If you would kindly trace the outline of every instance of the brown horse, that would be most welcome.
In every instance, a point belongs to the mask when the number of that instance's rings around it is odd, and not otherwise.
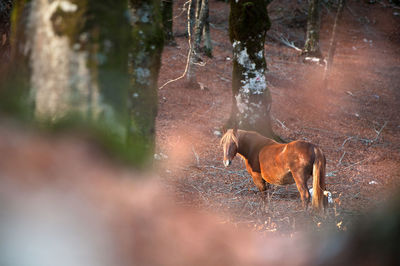
[[[266,190],[269,184],[280,185],[286,185],[295,183],[299,191],[304,208],[307,208],[310,198],[310,194],[307,185],[307,181],[312,174],[313,178],[313,189],[312,206],[319,210],[325,209],[327,202],[327,191],[325,191],[325,170],[326,160],[321,150],[314,144],[299,140],[284,144],[280,144],[253,131],[249,131],[230,129],[221,137],[221,143],[224,153],[224,166],[229,166],[237,153],[244,158],[247,170],[252,177],[255,184],[261,192]]]

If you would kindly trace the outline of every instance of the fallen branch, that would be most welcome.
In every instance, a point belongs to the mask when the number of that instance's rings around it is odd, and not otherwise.
[[[339,150],[343,149],[345,144],[348,143],[346,142],[356,137],[351,136],[347,138],[346,138],[342,144],[340,149]]]
[[[376,137],[371,141],[373,142],[377,141],[382,131],[386,126],[388,122],[386,120],[383,125],[379,131],[378,132],[375,128],[375,132],[377,133]]]
[[[339,163],[338,161],[337,166],[339,166],[341,164],[342,160],[344,157],[346,153],[346,151],[344,151],[340,159],[339,158]]]
[[[280,37],[277,37],[273,35],[267,33],[268,36],[277,41],[287,46],[296,50],[297,51],[301,52],[302,50],[294,45],[294,43],[289,41],[288,39],[281,34]]]
[[[282,123],[279,119],[275,118],[274,117],[275,121],[276,121],[280,124],[283,129],[288,130],[290,129],[286,127],[283,122]]]
[[[357,162],[343,168],[340,170],[344,170],[359,164],[362,162],[366,161],[367,159],[368,158],[361,160]]]
[[[193,151],[196,161],[196,165],[198,168],[200,163],[199,156],[196,152],[193,145],[192,145],[191,149],[192,147],[192,153]]]
[[[297,51],[301,52],[302,50],[294,45],[294,43],[289,41],[287,38],[283,37],[283,35],[281,35],[281,38],[280,36],[279,41],[285,45],[294,49]]]

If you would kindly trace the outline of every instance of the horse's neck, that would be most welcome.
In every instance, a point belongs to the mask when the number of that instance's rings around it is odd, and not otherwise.
[[[271,139],[262,136],[254,132],[249,132],[240,130],[239,132],[238,130],[238,141],[239,145],[238,149],[238,153],[247,159],[249,159],[253,152],[259,152],[259,150],[263,147],[267,145],[273,144],[276,142]]]
[[[249,145],[247,135],[246,137],[245,133],[243,134],[238,134],[238,142],[239,144],[238,149],[238,153],[247,159],[248,159],[250,154],[249,153]]]

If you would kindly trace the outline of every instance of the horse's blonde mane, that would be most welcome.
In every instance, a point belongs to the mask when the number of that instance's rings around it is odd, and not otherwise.
[[[231,130],[230,128],[222,137],[220,141],[220,145],[222,145],[227,142],[232,142],[232,141],[237,145],[235,146],[239,147],[238,140],[238,139],[233,132],[232,128]]]

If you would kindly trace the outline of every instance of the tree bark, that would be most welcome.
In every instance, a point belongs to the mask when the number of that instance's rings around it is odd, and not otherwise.
[[[343,8],[345,4],[345,0],[340,0],[339,3],[338,9],[336,14],[331,36],[329,49],[327,58],[327,62],[325,66],[323,81],[323,88],[326,89],[327,87],[331,68],[333,64],[333,60],[336,48],[337,40],[336,36],[338,24],[339,24],[342,14]]]
[[[322,54],[320,50],[319,40],[320,24],[320,0],[309,0],[308,18],[307,22],[307,26],[306,41],[303,49],[302,54],[313,57],[322,58]]]
[[[1,63],[0,68],[0,72],[2,72],[2,70],[6,64],[8,64],[10,57],[10,32],[11,16],[12,4],[13,4],[11,0],[3,0],[0,4],[0,61]]]
[[[212,58],[212,47],[210,31],[209,16],[209,1],[207,0],[203,0],[204,10],[205,16],[204,20],[203,35],[204,42],[203,51],[205,55],[211,58]]]
[[[56,122],[73,116],[84,120],[100,122],[110,127],[110,133],[122,139],[126,137],[127,106],[126,101],[129,84],[127,68],[127,63],[129,40],[129,26],[126,16],[127,5],[125,1],[115,4],[111,1],[98,2],[93,0],[77,1],[79,0],[59,1],[36,0],[31,2],[27,28],[27,42],[30,46],[31,50],[29,61],[31,69],[30,85],[31,95],[34,100],[35,106],[34,113],[37,120]]]
[[[187,30],[191,29],[189,30],[191,31],[186,34],[189,36],[193,35],[193,30],[195,26],[197,15],[196,11],[197,9],[198,2],[202,0],[188,0],[190,1],[189,6],[189,26]]]
[[[265,0],[231,0],[230,4],[231,8],[229,22],[230,38],[233,48],[233,61],[232,84],[233,101],[231,115],[227,125],[228,127],[232,127],[236,125],[240,128],[248,130],[254,130],[268,137],[280,140],[272,131],[270,115],[271,103],[271,95],[266,83],[265,73],[266,69],[266,64],[264,52],[264,46],[266,31],[270,28],[270,24]]]
[[[200,51],[202,34],[207,14],[206,11],[207,11],[208,3],[207,6],[204,2],[209,0],[197,0],[196,16],[196,20],[195,24],[194,33],[192,52],[190,54],[188,70],[187,75],[187,86],[193,88],[197,88],[200,86],[197,84],[196,71],[196,63],[198,63],[200,59],[199,55]]]
[[[152,158],[154,147],[154,127],[157,110],[157,80],[163,44],[163,36],[160,0],[130,0],[131,8],[128,8],[128,1],[96,0],[16,0],[14,26],[15,45],[13,45],[13,67],[7,87],[12,88],[11,95],[18,91],[30,91],[21,95],[29,94],[35,119],[47,125],[57,125],[64,121],[81,122],[94,126],[98,133],[108,141],[108,145],[136,165],[142,165]]]
[[[130,108],[130,132],[133,133],[134,138],[130,140],[134,148],[138,145],[137,150],[141,150],[147,157],[154,153],[155,137],[155,121],[157,113],[158,99],[158,88],[157,84],[159,71],[161,64],[161,56],[163,48],[163,34],[161,10],[160,9],[160,0],[150,0],[146,1],[138,0],[130,0],[130,8],[133,19],[132,25],[134,42],[133,49],[131,50],[130,69],[132,77],[132,85],[129,92]]]
[[[175,44],[173,32],[173,0],[163,0],[161,1],[162,5],[162,17],[164,33],[164,38],[167,44],[171,45]]]

